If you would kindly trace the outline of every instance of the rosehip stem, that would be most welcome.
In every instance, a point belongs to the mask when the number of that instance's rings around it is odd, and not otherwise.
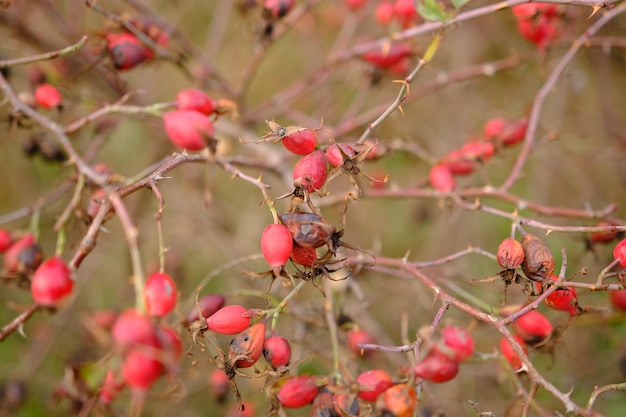
[[[36,55],[29,56],[21,58],[6,60],[0,60],[0,68],[6,68],[12,66],[34,63],[40,61],[54,59],[58,57],[65,56],[77,52],[84,44],[87,40],[87,36],[83,36],[78,42],[74,44],[59,50]]]
[[[294,298],[297,293],[306,285],[307,281],[301,280],[293,289],[280,303],[276,308],[272,310],[272,318],[271,329],[272,333],[274,333],[279,315],[280,315],[286,306],[289,301]]]
[[[609,271],[615,266],[619,263],[619,259],[615,259],[600,272],[598,276],[597,280],[595,284],[595,287],[601,287],[606,276]]]
[[[432,59],[438,48],[441,33],[437,33],[429,45],[423,57],[419,61],[417,65],[409,75],[402,80],[395,81],[401,83],[401,88],[395,100],[376,120],[369,125],[357,141],[357,143],[363,143],[370,135],[375,128],[376,128],[385,120],[398,108],[402,114],[401,104],[406,100],[409,93],[410,84],[417,75],[423,68]]]

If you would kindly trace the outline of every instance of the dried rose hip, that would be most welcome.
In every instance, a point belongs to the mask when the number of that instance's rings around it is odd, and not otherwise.
[[[177,291],[175,282],[168,274],[162,273],[152,273],[147,279],[144,285],[144,296],[147,311],[149,315],[163,317],[173,310],[176,304],[177,298]]]
[[[524,259],[524,250],[520,242],[510,237],[504,239],[500,244],[497,251],[497,261],[502,268],[509,269],[514,269],[521,265]]]
[[[279,382],[280,385],[277,392],[276,396],[281,405],[286,408],[299,408],[309,404],[314,400],[318,393],[319,389],[317,384],[316,377],[309,375],[302,375],[290,377],[284,381]]]
[[[432,167],[429,174],[430,184],[436,189],[443,192],[449,192],[453,190],[456,186],[456,184],[451,171],[447,165],[443,164],[437,164]]]
[[[442,355],[436,351],[433,350],[428,353],[424,359],[413,368],[415,373],[416,377],[421,378],[436,383],[441,383],[446,382],[454,378],[458,374],[459,364],[457,361],[452,360],[446,356]]]
[[[321,150],[316,150],[305,156],[297,162],[294,168],[293,175],[294,184],[304,187],[309,193],[321,189],[325,182],[328,174],[327,164],[324,152]]]
[[[173,144],[181,148],[193,151],[198,151],[207,147],[207,143],[214,139],[214,126],[207,116],[197,111],[191,110],[176,110],[164,114],[163,118],[165,130],[168,137]]]
[[[11,244],[11,246],[5,251],[4,258],[4,263],[5,271],[10,274],[17,273],[29,273],[35,270],[42,262],[42,252],[35,240],[34,235],[33,236],[30,232]]]
[[[243,314],[248,310],[244,307],[239,305],[230,305],[222,308],[206,319],[209,330],[211,330],[221,334],[237,334],[248,328],[250,321],[250,317],[244,317]]]
[[[383,415],[387,415],[395,417],[413,417],[418,401],[415,386],[404,383],[392,386],[383,393],[382,402],[382,407]]]
[[[263,348],[263,355],[268,364],[269,364],[275,369],[283,367],[288,365],[291,357],[291,346],[286,338],[279,336],[271,336],[265,340]]]
[[[214,100],[201,90],[191,88],[189,89],[184,89],[178,92],[176,96],[176,102],[179,110],[193,110],[201,113],[205,115],[211,115],[216,109],[216,104]]]
[[[393,385],[392,380],[388,373],[383,370],[377,369],[369,370],[362,373],[357,377],[356,381],[359,385],[358,397],[365,401],[375,402],[378,396]]]
[[[264,257],[270,266],[278,276],[279,269],[286,264],[291,254],[293,246],[293,241],[292,236],[288,228],[280,224],[270,224],[263,230],[261,238],[261,250]]]
[[[524,260],[522,263],[522,269],[526,277],[534,281],[542,282],[549,278],[553,272],[555,267],[555,263],[554,258],[550,250],[546,244],[534,235],[527,233],[523,236],[522,243],[522,247],[524,251]]]
[[[527,344],[531,346],[536,346],[544,343],[551,337],[553,330],[553,326],[546,316],[535,310],[532,310],[518,318],[513,324],[513,328],[516,334]]]
[[[287,135],[282,139],[282,143],[285,148],[291,152],[298,155],[307,155],[314,151],[317,146],[317,136],[314,130],[307,129],[302,129]]]
[[[63,260],[57,257],[52,257],[44,262],[38,267],[33,276],[31,282],[31,293],[34,301],[41,305],[52,307],[72,292],[74,282],[71,276],[71,272]]]
[[[153,52],[145,47],[135,35],[125,32],[120,33],[109,33],[105,36],[107,44],[107,49],[116,69],[121,70],[128,70],[133,68],[143,62],[152,58]]]
[[[457,327],[446,327],[441,331],[442,339],[435,344],[433,348],[437,352],[453,361],[460,362],[465,361],[473,355],[474,351],[474,341],[471,335],[467,330]]]
[[[61,107],[62,100],[62,96],[58,89],[52,84],[45,83],[36,87],[34,94],[36,104],[42,108],[49,109]]]
[[[507,339],[503,337],[500,342],[500,350],[503,355],[512,368],[516,371],[522,367],[522,363],[520,359],[514,351]],[[514,338],[523,349],[524,353],[528,354],[527,346],[520,336],[516,335],[513,335]]]
[[[317,253],[315,248],[305,247],[301,246],[294,241],[290,258],[294,263],[310,268],[312,267],[317,259]]]
[[[289,231],[294,241],[299,245],[305,248],[311,248],[315,249],[328,244],[330,250],[336,249],[339,244],[339,235],[335,228],[325,219],[318,214],[305,212],[294,212],[280,215],[280,219]]]
[[[186,323],[191,323],[195,321],[200,319],[198,315],[198,306],[203,318],[205,319],[209,317],[224,306],[225,300],[225,296],[218,294],[209,294],[198,299],[198,303],[193,306],[186,319]]]
[[[228,352],[229,360],[235,368],[245,368],[253,366],[264,351],[264,347],[266,327],[264,323],[256,323],[239,334],[230,342]]]

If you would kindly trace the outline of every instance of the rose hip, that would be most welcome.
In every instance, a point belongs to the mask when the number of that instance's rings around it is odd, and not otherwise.
[[[327,164],[324,152],[321,150],[316,150],[305,156],[297,162],[294,168],[293,175],[294,184],[299,185],[306,189],[309,193],[321,189],[326,180],[328,172]]]
[[[175,110],[167,113],[163,115],[164,126],[167,135],[171,142],[178,147],[192,151],[198,151],[206,148],[208,141],[214,139],[214,126],[207,116],[197,111],[191,110]]]
[[[236,368],[245,368],[253,366],[264,351],[264,347],[266,327],[264,323],[256,323],[236,336],[229,344],[228,355],[232,365]]]
[[[389,415],[395,417],[411,417],[413,416],[418,403],[416,390],[414,386],[409,384],[404,383],[392,386],[383,393],[382,404],[383,415]]]
[[[264,257],[270,266],[275,272],[277,276],[280,268],[286,264],[292,252],[293,245],[293,241],[291,233],[284,225],[278,224],[270,224],[263,230],[261,238],[261,250]]]
[[[279,386],[276,396],[281,405],[286,408],[298,408],[303,407],[312,402],[318,394],[319,388],[317,384],[316,377],[309,375],[300,375],[298,376],[289,377],[283,384]]]
[[[338,144],[334,143],[328,147],[325,152],[326,159],[331,166],[335,167],[344,164],[343,155],[339,149],[340,148],[347,157],[352,158],[356,155],[355,151],[351,146],[347,144],[342,143]]]
[[[437,164],[432,167],[429,174],[430,184],[436,189],[442,192],[449,192],[453,190],[456,186],[452,173],[447,165],[441,164]]]
[[[221,334],[236,334],[241,332],[249,326],[250,321],[250,317],[244,317],[243,314],[248,310],[244,307],[239,305],[230,305],[222,308],[206,319],[209,330],[211,330]]]
[[[35,90],[34,95],[36,104],[41,107],[47,109],[57,108],[61,106],[62,100],[62,96],[58,89],[53,85],[45,83],[38,86]]]
[[[461,362],[466,360],[472,356],[474,352],[474,341],[471,335],[467,330],[457,327],[446,327],[441,331],[442,339],[432,348],[437,352],[455,362]]]
[[[306,129],[302,129],[283,137],[282,142],[283,146],[292,153],[299,155],[307,155],[314,151],[317,146],[317,136],[314,130]]]
[[[4,253],[11,245],[13,241],[12,240],[12,236],[10,231],[4,229],[0,229],[0,253]]]
[[[52,307],[72,292],[74,282],[71,276],[71,273],[64,261],[57,257],[52,257],[44,262],[38,267],[33,276],[31,282],[31,293],[34,301],[41,305]]]
[[[543,343],[551,337],[553,330],[553,326],[546,316],[535,310],[532,310],[518,318],[513,324],[513,328],[516,334],[527,344],[531,346],[535,346]]]
[[[200,319],[198,315],[198,306],[203,318],[205,319],[209,317],[224,306],[225,302],[225,297],[219,294],[209,294],[198,299],[198,303],[193,306],[186,319],[186,323],[191,323],[195,321]]]
[[[275,369],[283,367],[288,365],[291,357],[291,346],[286,338],[279,336],[271,336],[265,340],[263,347],[263,355],[268,364]]]
[[[503,355],[512,368],[516,371],[522,367],[522,363],[520,359],[514,351],[507,339],[503,337],[500,342],[500,350]],[[524,353],[528,354],[527,346],[520,336],[516,335],[513,335],[514,338],[521,347]]]
[[[191,88],[179,91],[176,96],[176,102],[179,110],[193,110],[201,113],[205,115],[211,115],[216,109],[216,105],[213,99],[201,90]]]
[[[377,369],[362,372],[357,378],[356,381],[359,385],[359,390],[358,395],[362,400],[366,401],[375,402],[378,396],[393,385],[392,380],[388,373],[383,370]]]
[[[514,239],[509,237],[504,239],[500,244],[497,251],[497,261],[502,268],[509,269],[515,269],[523,263],[524,257],[524,251],[521,243]]]
[[[416,377],[421,378],[436,383],[441,383],[446,382],[454,378],[458,373],[459,367],[459,363],[445,356],[434,350],[433,350],[428,353],[424,359],[413,368],[415,373]]]
[[[10,274],[19,273],[29,273],[35,270],[42,262],[42,254],[40,249],[36,242],[33,234],[29,233],[12,243],[10,247],[4,252],[4,263],[5,271]]]
[[[147,279],[144,286],[144,293],[146,308],[149,315],[154,316],[163,317],[173,310],[177,301],[177,291],[175,282],[168,274],[162,273],[152,273]]]

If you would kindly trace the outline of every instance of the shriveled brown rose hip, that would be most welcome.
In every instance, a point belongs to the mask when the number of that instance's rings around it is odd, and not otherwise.
[[[553,272],[555,267],[555,263],[554,258],[550,250],[546,244],[534,235],[526,233],[522,240],[522,246],[524,253],[524,260],[521,265],[524,273],[526,277],[534,281],[543,281],[549,278]]]
[[[507,269],[514,269],[521,265],[524,260],[524,250],[521,243],[510,237],[503,240],[500,244],[497,251],[497,260],[500,266]]]

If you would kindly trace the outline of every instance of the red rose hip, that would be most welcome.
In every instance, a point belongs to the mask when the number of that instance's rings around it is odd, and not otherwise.
[[[286,408],[298,408],[303,407],[313,402],[318,393],[319,389],[315,377],[310,375],[301,375],[299,376],[291,377],[284,382],[279,388],[276,396],[281,405]]]
[[[283,265],[288,261],[292,251],[293,245],[293,239],[291,234],[285,226],[280,224],[270,224],[263,230],[261,238],[261,250],[264,257],[272,269],[277,273]]]
[[[38,86],[35,90],[34,94],[37,105],[43,108],[47,109],[51,109],[56,107],[60,107],[62,102],[62,98],[61,94],[55,86],[45,83]]]
[[[265,340],[263,348],[263,355],[268,364],[275,369],[288,365],[291,357],[291,348],[288,340],[280,336],[271,336]]]
[[[45,261],[38,267],[33,276],[31,282],[31,293],[35,302],[41,305],[53,307],[61,300],[71,293],[73,286],[73,281],[71,277],[71,273],[64,261],[57,257],[53,257]]]
[[[421,378],[436,383],[441,383],[446,382],[454,378],[458,373],[459,363],[433,350],[427,354],[425,358],[419,363],[415,365],[414,370],[416,377]]]
[[[297,162],[294,168],[293,175],[294,184],[304,187],[307,191],[312,192],[321,189],[326,180],[328,172],[327,164],[324,152],[321,150],[317,150],[305,156]]]
[[[282,140],[283,146],[291,152],[298,155],[307,155],[314,151],[317,146],[317,136],[314,130],[306,129],[302,129],[286,136]]]
[[[214,100],[204,92],[197,89],[185,89],[177,92],[176,99],[177,105],[179,110],[193,110],[201,113],[205,115],[210,115],[215,111],[216,105]]]
[[[178,147],[192,151],[198,151],[203,149],[207,146],[207,142],[214,138],[214,127],[211,121],[203,114],[197,111],[191,110],[179,110],[165,113],[163,119],[166,133],[171,142]]]
[[[147,313],[152,316],[164,317],[165,316],[174,309],[177,299],[177,292],[176,285],[172,278],[167,274],[163,273],[154,273],[147,278],[144,287],[144,294]]]
[[[250,321],[250,317],[244,317],[243,314],[248,310],[244,307],[239,305],[230,305],[222,308],[206,319],[209,330],[211,330],[221,334],[236,334],[241,332],[249,326]]]
[[[378,396],[393,385],[392,380],[388,373],[383,370],[377,369],[362,372],[357,378],[356,381],[359,385],[359,390],[358,395],[362,400],[366,401],[375,402]]]

